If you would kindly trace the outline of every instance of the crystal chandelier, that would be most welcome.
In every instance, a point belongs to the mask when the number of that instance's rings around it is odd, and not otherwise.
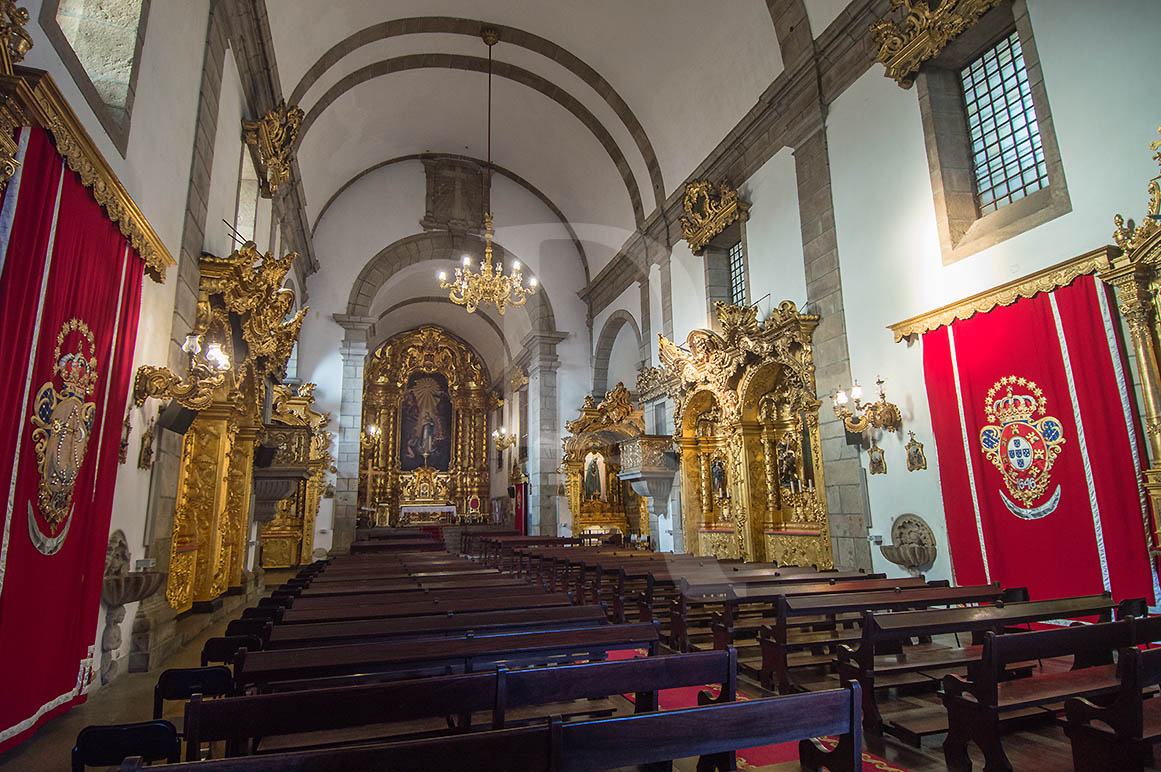
[[[531,278],[526,286],[523,280],[519,261],[513,261],[511,273],[503,274],[503,265],[493,264],[493,227],[492,212],[484,214],[485,246],[483,263],[478,274],[472,271],[471,258],[465,254],[462,260],[462,266],[455,269],[455,277],[450,282],[446,272],[439,272],[438,277],[442,289],[449,290],[449,299],[459,305],[463,305],[468,313],[473,313],[480,307],[491,303],[502,316],[508,305],[519,306],[525,303],[528,295],[535,294],[537,287],[537,278]],[[495,28],[485,28],[481,35],[488,48],[488,83],[487,160],[485,185],[489,185],[491,176],[492,49],[500,35]]]

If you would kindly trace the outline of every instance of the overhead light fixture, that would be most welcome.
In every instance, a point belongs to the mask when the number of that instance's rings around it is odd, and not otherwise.
[[[493,264],[493,221],[491,211],[484,214],[485,246],[483,262],[478,273],[471,269],[472,258],[465,254],[462,259],[462,266],[456,268],[454,278],[449,281],[446,272],[442,271],[437,274],[441,288],[449,291],[449,299],[456,304],[463,305],[468,313],[474,313],[479,307],[492,304],[502,316],[508,306],[519,306],[525,303],[528,295],[535,294],[538,283],[533,276],[525,286],[518,260],[514,262],[510,273],[505,274],[502,265]],[[499,40],[499,31],[489,27],[482,30],[481,36],[488,48],[487,162],[483,184],[489,187],[492,167],[491,160],[492,70],[492,48]],[[488,197],[486,187],[484,199]]]
[[[897,406],[887,401],[883,387],[884,381],[880,377],[875,381],[878,388],[878,398],[875,402],[863,403],[863,391],[856,380],[849,394],[840,388],[833,396],[835,417],[842,420],[848,432],[860,434],[872,426],[890,432],[896,431],[901,424],[901,417]],[[847,405],[853,400],[853,410]]]

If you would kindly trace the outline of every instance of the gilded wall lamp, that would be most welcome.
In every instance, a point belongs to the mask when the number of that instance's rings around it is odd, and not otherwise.
[[[498,452],[502,452],[512,447],[515,443],[517,439],[515,434],[508,435],[505,429],[502,427],[492,432],[492,437],[495,443],[496,448]]]
[[[139,366],[134,379],[134,401],[137,406],[142,406],[147,398],[173,399],[183,408],[193,411],[203,410],[213,404],[215,392],[225,383],[225,376],[231,366],[229,358],[218,342],[212,342],[206,347],[205,354],[199,358],[202,351],[201,334],[190,333],[181,347],[189,359],[188,373],[184,380],[165,367]]]
[[[454,303],[465,306],[467,313],[474,313],[478,307],[490,304],[495,306],[499,314],[503,315],[508,305],[517,306],[525,304],[528,295],[536,294],[538,280],[533,276],[525,286],[519,261],[513,261],[511,274],[504,274],[502,265],[493,264],[493,240],[492,213],[487,211],[484,215],[485,237],[484,259],[478,274],[472,271],[472,258],[465,254],[462,259],[462,266],[455,269],[455,277],[449,282],[447,273],[442,271],[437,274],[441,289],[449,290],[449,299]],[[485,185],[489,185],[491,172],[492,48],[499,40],[499,31],[493,28],[485,28],[480,35],[488,47],[487,154],[487,172],[484,176]],[[485,190],[484,201],[489,200]]]
[[[847,431],[856,434],[860,434],[872,427],[889,432],[896,431],[901,425],[901,417],[897,406],[887,401],[883,387],[883,379],[877,378],[876,383],[879,394],[878,399],[872,402],[864,403],[862,390],[857,381],[853,385],[848,396],[847,392],[839,388],[833,396],[835,417],[842,420]],[[849,407],[853,399],[853,409]]]

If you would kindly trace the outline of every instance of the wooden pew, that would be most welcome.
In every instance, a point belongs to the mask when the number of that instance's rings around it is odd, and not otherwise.
[[[293,593],[295,597],[305,598],[347,595],[372,592],[378,593],[411,592],[418,590],[434,591],[444,589],[475,588],[493,587],[498,591],[508,591],[504,588],[525,587],[529,586],[526,581],[497,573],[486,575],[474,575],[459,577],[443,577],[400,580],[375,580],[301,588]]]
[[[590,715],[615,709],[608,699],[623,694],[636,694],[635,712],[657,710],[659,690],[721,684],[720,696],[699,695],[700,704],[731,702],[736,698],[736,659],[730,651],[514,670],[501,667],[493,671],[401,681],[203,700],[195,698],[187,705],[184,724],[187,741],[187,760],[197,758],[203,743],[227,741],[227,755],[246,755],[262,749],[287,750],[319,745],[380,740],[415,728],[414,722],[460,715],[457,732],[471,729],[471,713],[486,712],[490,729],[504,729],[510,722],[549,717],[542,712],[547,707],[559,715],[563,703],[587,701],[569,708],[572,715]],[[301,734],[327,732],[325,737],[308,738]],[[333,732],[361,727],[362,731]],[[277,736],[275,743],[259,741]],[[384,725],[403,723],[410,725],[390,727]]]
[[[659,651],[659,638],[656,627],[650,623],[536,632],[520,632],[496,635],[452,637],[350,644],[302,649],[288,649],[252,652],[239,650],[234,663],[235,685],[239,693],[249,687],[264,688],[278,682],[300,682],[293,688],[311,688],[311,679],[379,673],[448,672],[470,672],[505,662],[549,663],[564,657],[572,659],[599,656],[616,649],[646,648],[652,656]]]
[[[553,629],[597,626],[609,623],[605,611],[597,606],[568,606],[540,609],[521,609],[415,617],[274,626],[264,649],[297,648],[364,641],[459,635],[473,632],[477,634],[549,627]]]
[[[474,611],[494,611],[521,608],[541,608],[572,605],[569,595],[561,593],[549,594],[542,591],[531,590],[520,595],[510,594],[498,594],[494,597],[408,603],[381,602],[349,605],[333,605],[326,608],[305,610],[288,609],[275,621],[284,624],[298,624],[312,622],[337,621],[469,612]]]
[[[1118,653],[1117,674],[1120,684],[1116,698],[1104,708],[1083,697],[1070,698],[1065,703],[1065,733],[1070,739],[1076,772],[1142,772],[1153,765],[1153,746],[1161,742],[1161,699],[1144,699],[1143,691],[1161,684],[1161,648],[1142,651],[1136,648],[1127,648]]]
[[[1098,697],[1115,693],[1120,688],[1112,653],[1133,644],[1132,619],[1118,622],[1000,635],[990,632],[985,633],[980,663],[971,670],[970,681],[952,673],[943,678],[943,700],[948,712],[949,731],[943,747],[948,770],[969,771],[972,767],[967,746],[973,740],[983,753],[987,770],[1011,770],[1000,736],[1001,718],[1014,712],[1043,711],[1046,719],[1055,717],[1055,705],[1071,697]],[[1074,670],[1041,674],[1026,678],[1006,680],[1006,666],[1012,663],[1066,656],[1074,656]]]
[[[331,608],[339,606],[412,602],[433,600],[438,602],[465,599],[515,595],[538,595],[545,594],[543,589],[521,582],[498,586],[488,585],[482,587],[468,586],[437,588],[421,588],[406,590],[391,589],[384,591],[364,590],[360,592],[352,592],[324,595],[301,596],[290,599],[290,607],[298,610]]]
[[[430,539],[390,539],[359,542],[352,542],[350,549],[352,554],[359,554],[398,551],[421,551],[425,550],[442,551],[446,548],[443,543]]]
[[[698,769],[708,772],[735,768],[735,750],[798,740],[802,768],[814,771],[824,766],[835,772],[862,770],[858,684],[849,688],[588,721],[566,722],[555,720],[546,725],[463,734],[433,739],[360,745],[356,747],[155,766],[150,768],[159,772],[320,772],[341,769],[451,770],[468,768],[480,772],[582,772],[664,762],[677,758],[699,756]],[[812,738],[838,735],[837,747],[827,751]],[[123,772],[142,770],[140,758],[127,759],[120,767]]]
[[[856,643],[862,633],[851,630],[835,630],[804,634],[791,633],[794,617],[836,616],[874,610],[888,611],[905,610],[969,603],[993,602],[1003,595],[998,584],[961,587],[927,587],[881,591],[781,597],[777,600],[774,623],[760,627],[759,638],[761,661],[757,674],[763,686],[785,693],[796,688],[790,677],[790,668],[831,664],[834,655],[813,653],[842,644]],[[790,654],[812,652],[791,662]],[[739,661],[744,669],[753,667],[740,656]]]
[[[841,681],[858,680],[862,688],[864,730],[870,734],[888,733],[919,747],[923,737],[947,731],[946,711],[923,708],[884,720],[877,704],[876,689],[900,685],[919,673],[936,686],[949,669],[962,669],[979,662],[982,656],[982,634],[989,631],[999,633],[1008,627],[1047,620],[1096,616],[1107,622],[1115,603],[1108,594],[1072,598],[957,608],[883,613],[865,612],[858,646],[839,645],[836,663]],[[971,634],[974,644],[957,647],[910,645],[911,640],[923,641],[937,634]]]

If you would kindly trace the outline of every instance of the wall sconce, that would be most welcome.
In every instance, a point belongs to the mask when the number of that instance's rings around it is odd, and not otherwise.
[[[876,401],[863,404],[863,392],[857,381],[853,385],[849,395],[840,388],[833,396],[835,417],[841,419],[848,432],[860,434],[872,427],[882,429],[888,432],[896,431],[901,425],[901,417],[897,406],[887,401],[883,387],[884,380],[880,378],[876,379],[879,395]],[[848,405],[853,399],[853,411]]]
[[[218,343],[211,343],[202,359],[197,359],[202,350],[201,334],[190,333],[180,348],[189,358],[188,372],[184,381],[166,367],[142,366],[137,369],[134,380],[134,401],[137,406],[143,405],[148,398],[173,399],[183,408],[193,411],[203,410],[213,404],[215,392],[225,383],[225,375],[230,369],[229,357]]]
[[[503,427],[492,432],[492,437],[495,443],[496,448],[498,452],[502,452],[513,446],[517,440],[516,435],[508,435]]]

